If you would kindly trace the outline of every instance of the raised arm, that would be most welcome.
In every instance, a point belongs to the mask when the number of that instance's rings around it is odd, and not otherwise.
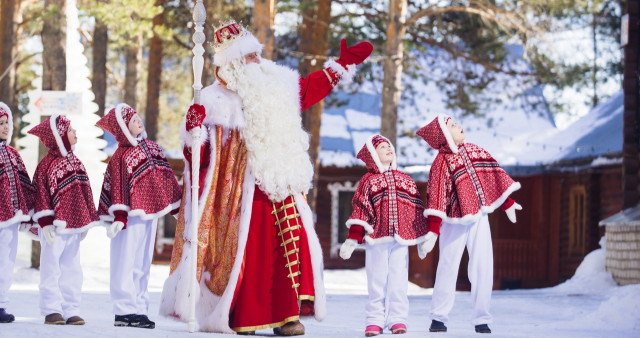
[[[328,60],[324,65],[324,69],[313,72],[306,77],[300,79],[300,95],[301,109],[304,111],[326,97],[339,82],[348,83],[355,74],[355,66],[361,64],[371,53],[374,47],[368,42],[361,42],[351,47],[348,47],[345,39],[341,39],[340,54],[338,60]]]

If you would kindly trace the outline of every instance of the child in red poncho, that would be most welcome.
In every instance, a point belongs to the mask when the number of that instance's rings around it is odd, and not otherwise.
[[[522,210],[521,206],[508,196],[520,188],[520,184],[513,181],[486,150],[476,145],[464,142],[465,136],[461,126],[455,123],[450,117],[442,114],[415,133],[420,136],[432,147],[439,151],[430,168],[428,187],[428,201],[425,213],[430,230],[436,232],[440,238],[440,256],[436,274],[431,311],[431,332],[445,332],[448,315],[454,304],[455,290],[460,261],[466,245],[469,255],[468,275],[470,280],[473,310],[472,322],[477,333],[491,333],[489,327],[492,317],[489,311],[493,279],[493,256],[488,214],[501,206],[512,222],[516,221],[515,210]]]
[[[13,121],[10,108],[0,101],[0,272],[0,323],[7,323],[15,321],[15,317],[5,311],[8,301],[8,292],[13,280],[13,273],[17,250],[18,229],[29,229],[31,217],[33,211],[35,190],[32,184],[20,155],[14,148],[9,145],[12,137],[13,127]]]
[[[118,147],[108,163],[101,193],[98,214],[107,225],[107,235],[111,238],[110,289],[115,317],[114,326],[130,326],[153,329],[156,324],[148,318],[149,297],[147,288],[156,234],[158,219],[170,212],[174,215],[179,209],[182,191],[160,146],[147,138],[142,121],[134,109],[122,103],[109,111],[96,125],[114,135],[118,143]]]
[[[395,334],[406,333],[409,307],[407,294],[408,282],[408,246],[416,244],[434,247],[437,236],[429,230],[423,214],[424,206],[416,185],[412,178],[397,169],[394,149],[389,140],[379,135],[370,136],[356,157],[366,163],[368,171],[360,180],[352,201],[353,211],[346,224],[350,233],[341,248],[340,255],[343,259],[349,259],[357,244],[366,241],[366,265],[369,299],[366,308],[366,336],[375,336],[383,333],[383,328],[387,327]]]
[[[90,228],[100,224],[95,208],[89,180],[84,166],[73,152],[74,146],[77,142],[76,132],[66,117],[54,114],[48,119],[31,129],[28,133],[37,136],[49,150],[47,154],[39,163],[34,173],[33,182],[36,189],[35,206],[33,219],[40,227],[40,241],[42,245],[40,259],[40,311],[45,317],[45,324],[65,325],[83,325],[84,321],[79,315],[79,307],[81,299],[81,290],[83,278],[79,255],[79,244]]]

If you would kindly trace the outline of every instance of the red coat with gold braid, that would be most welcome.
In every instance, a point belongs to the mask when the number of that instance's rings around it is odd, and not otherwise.
[[[92,227],[100,224],[96,211],[88,176],[85,167],[73,152],[66,139],[66,135],[70,125],[70,121],[65,116],[54,115],[48,119],[31,129],[28,133],[39,137],[42,143],[49,148],[49,152],[39,163],[34,174],[33,181],[36,191],[35,206],[33,220],[37,222],[44,217],[53,217],[53,224],[56,228],[56,232],[60,234],[71,233],[81,233]],[[39,224],[44,227],[50,224]]]
[[[144,219],[152,219],[161,217],[179,208],[182,190],[177,181],[161,147],[156,143],[145,138],[146,133],[137,139],[132,136],[127,126],[129,121],[137,112],[125,104],[121,104],[113,108],[96,124],[113,134],[118,142],[118,147],[108,163],[104,178],[99,205],[98,214],[103,221],[112,222],[116,211],[125,211],[130,216],[138,216]]]

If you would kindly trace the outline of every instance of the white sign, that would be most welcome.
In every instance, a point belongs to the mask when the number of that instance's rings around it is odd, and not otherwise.
[[[29,107],[30,111],[34,111],[43,116],[49,116],[54,114],[63,115],[78,115],[82,114],[82,93],[78,92],[54,91],[30,91],[29,96],[30,102]]]
[[[626,14],[621,17],[621,38],[620,45],[621,47],[625,47],[628,43],[628,39],[629,33],[628,35],[629,29],[629,14]]]

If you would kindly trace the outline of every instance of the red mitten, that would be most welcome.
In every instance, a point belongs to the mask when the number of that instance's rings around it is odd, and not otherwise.
[[[353,224],[349,229],[347,239],[351,239],[355,240],[359,243],[357,244],[362,244],[365,233],[364,227],[357,225]]]
[[[443,220],[439,217],[431,215],[430,214],[427,218],[427,222],[429,231],[434,233],[439,236],[440,234],[440,228],[442,221]]]
[[[501,208],[504,212],[505,211],[511,207],[515,202],[514,200],[509,197],[507,197],[507,198],[503,204],[502,203]]]
[[[346,69],[347,65],[358,65],[364,61],[371,53],[373,49],[372,43],[365,41],[358,43],[351,47],[348,47],[345,39],[342,39],[340,46],[340,57],[335,61]]]
[[[53,216],[42,216],[44,217],[40,217],[37,222],[41,228],[43,228],[45,227],[53,224],[54,218]]]
[[[186,119],[186,126],[187,132],[194,128],[201,126],[204,119],[206,115],[206,111],[203,105],[196,104],[192,104],[189,108],[187,112]]]
[[[122,210],[117,210],[115,211],[114,212],[114,222],[122,222],[124,225],[122,229],[126,229],[128,217],[128,213],[126,211]]]

